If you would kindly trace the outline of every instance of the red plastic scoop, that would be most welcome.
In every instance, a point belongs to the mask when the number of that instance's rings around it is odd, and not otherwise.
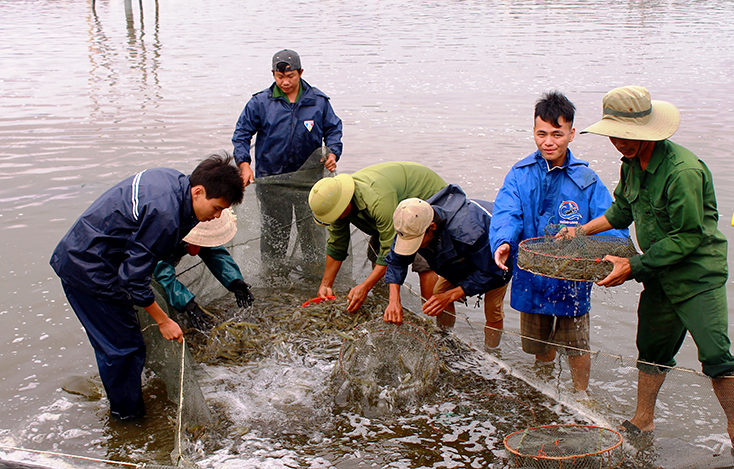
[[[318,297],[316,297],[311,299],[302,304],[301,306],[304,307],[308,306],[312,304],[318,304],[323,302],[324,301],[329,300],[333,300],[337,297],[333,296],[328,296],[324,298]]]

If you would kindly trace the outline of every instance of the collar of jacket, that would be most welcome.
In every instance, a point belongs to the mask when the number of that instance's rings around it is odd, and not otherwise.
[[[567,156],[565,164],[557,170],[562,171],[564,170],[570,179],[582,190],[584,190],[597,181],[597,177],[593,170],[588,167],[588,162],[575,158],[570,150],[571,149],[567,149]],[[548,165],[545,159],[543,159],[539,150],[535,152],[514,165],[515,169],[530,166],[534,164],[539,165],[544,172],[548,172]]]
[[[305,80],[301,79],[301,85],[298,98],[295,103],[290,103],[284,93],[277,86],[274,81],[268,90],[268,98],[272,100],[282,100],[290,104],[303,105],[313,105],[315,102],[315,88],[311,87]],[[277,88],[280,94],[274,92]]]
[[[665,157],[666,151],[668,154],[668,144],[669,140],[656,141],[654,148],[647,166],[644,171],[654,174],[662,162]],[[631,158],[621,157],[622,162],[630,165],[635,164],[638,169],[642,172],[641,166],[639,162],[639,158]],[[674,164],[678,164],[680,162],[675,160]]]
[[[182,196],[183,200],[181,212],[181,225],[180,229],[182,238],[195,226],[200,222],[197,220],[193,207],[193,199],[191,193],[191,189],[190,176],[186,176],[182,182]]]

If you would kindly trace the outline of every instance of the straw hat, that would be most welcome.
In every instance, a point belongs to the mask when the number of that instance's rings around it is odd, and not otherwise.
[[[222,211],[220,217],[214,219],[209,221],[198,223],[183,239],[183,241],[193,245],[204,247],[215,247],[223,245],[232,239],[236,233],[237,229],[236,216],[229,207]]]
[[[397,234],[394,250],[398,255],[412,255],[420,248],[425,234],[433,219],[434,215],[433,209],[429,203],[418,198],[409,198],[400,202],[393,215],[394,227]]]
[[[649,91],[645,88],[640,86],[628,86],[610,90],[603,98],[603,116],[601,120],[581,131],[581,134],[588,133],[630,140],[657,141],[664,140],[671,137],[677,129],[680,123],[680,113],[674,105],[665,101],[651,100]]]
[[[354,193],[355,184],[351,176],[347,174],[340,174],[336,176],[324,178],[318,181],[312,188],[309,194],[308,202],[313,212],[315,221],[322,225],[329,225],[338,219],[346,209],[350,202]]]

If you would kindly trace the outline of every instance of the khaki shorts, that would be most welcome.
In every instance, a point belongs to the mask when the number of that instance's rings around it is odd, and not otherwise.
[[[589,314],[573,317],[528,313],[521,312],[521,322],[522,348],[524,352],[536,355],[546,353],[555,344],[566,347],[566,351],[569,356],[581,356],[589,350]]]
[[[491,323],[497,323],[505,318],[503,306],[505,293],[508,285],[503,286],[489,291],[484,294],[484,309],[486,322]],[[443,277],[439,276],[436,284],[434,288],[433,294],[441,294],[456,287]],[[459,300],[464,301],[466,297],[463,297]]]

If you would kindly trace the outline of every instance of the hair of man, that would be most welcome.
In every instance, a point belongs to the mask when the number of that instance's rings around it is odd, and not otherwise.
[[[207,199],[218,198],[223,198],[233,205],[241,204],[244,196],[244,189],[241,177],[239,171],[232,163],[233,157],[227,153],[223,155],[217,154],[211,154],[196,167],[190,177],[190,181],[192,186],[200,185],[204,187]]]
[[[565,95],[556,90],[542,94],[544,95],[536,102],[535,109],[534,119],[539,117],[544,121],[558,128],[562,127],[558,119],[562,117],[564,121],[568,123],[573,127],[576,108]]]

